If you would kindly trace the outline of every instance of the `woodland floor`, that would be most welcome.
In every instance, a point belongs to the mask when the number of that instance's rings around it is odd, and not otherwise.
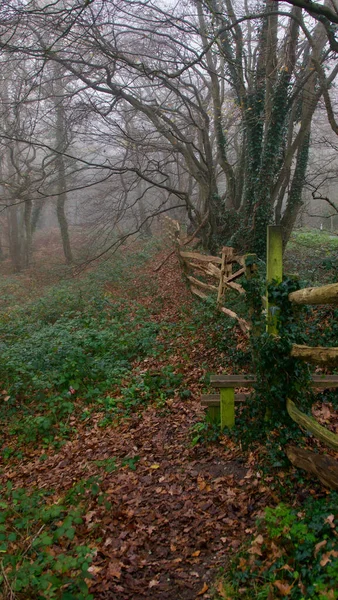
[[[100,474],[100,486],[111,506],[108,510],[93,497],[89,504],[85,520],[77,533],[78,540],[96,548],[94,561],[90,569],[93,578],[89,588],[95,599],[131,600],[140,598],[164,600],[190,600],[213,597],[215,580],[221,568],[225,568],[231,554],[254,529],[255,520],[267,505],[274,505],[280,500],[267,483],[259,477],[255,455],[242,452],[238,445],[225,436],[218,445],[192,445],[192,426],[203,419],[203,410],[200,406],[201,379],[207,365],[209,372],[222,372],[222,357],[216,349],[206,349],[202,336],[197,332],[192,343],[188,336],[162,342],[170,344],[172,352],[161,359],[148,358],[134,363],[137,370],[162,369],[166,364],[179,365],[184,376],[185,386],[192,393],[188,399],[181,399],[177,393],[159,405],[151,405],[116,425],[104,428],[99,427],[100,413],[90,419],[90,424],[72,417],[77,432],[59,451],[50,450],[41,462],[42,449],[27,449],[26,457],[22,462],[6,464],[2,471],[0,485],[9,480],[17,487],[54,489],[54,501],[79,480]],[[133,297],[150,309],[154,302],[152,287],[147,291],[146,280],[156,284],[158,295],[152,319],[174,321],[182,316],[182,307],[189,311],[192,301],[182,280],[176,259],[173,255],[157,273],[153,269],[166,256],[167,250],[161,253],[134,278]],[[135,460],[133,470],[126,465],[110,474],[98,467],[97,462],[114,456],[117,460],[127,455]],[[121,297],[125,292],[121,285],[107,289],[111,297]],[[238,346],[245,345],[242,334],[238,331]]]

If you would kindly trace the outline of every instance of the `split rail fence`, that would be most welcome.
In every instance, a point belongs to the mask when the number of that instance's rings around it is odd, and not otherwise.
[[[188,282],[192,293],[202,299],[206,300],[211,292],[216,298],[217,308],[226,315],[236,320],[243,332],[247,333],[250,328],[249,323],[232,310],[223,305],[226,298],[226,291],[231,289],[241,294],[245,294],[245,291],[238,281],[246,272],[245,261],[245,256],[237,255],[232,247],[223,247],[220,256],[205,255],[197,252],[186,251],[179,245],[178,252],[182,268]]]
[[[243,331],[249,332],[250,324],[231,310],[223,306],[227,289],[234,289],[240,294],[245,294],[245,289],[237,282],[241,276],[252,277],[256,271],[254,255],[240,256],[230,247],[223,247],[220,257],[210,256],[184,250],[180,242],[178,251],[184,273],[190,285],[191,292],[202,299],[206,299],[209,292],[217,294],[217,308],[236,320]],[[246,395],[234,393],[237,387],[251,388],[256,381],[254,375],[231,375],[223,374],[210,376],[212,384],[219,390],[218,394],[202,395],[202,405],[207,406],[211,418],[220,420],[221,426],[233,427],[235,421],[235,401],[243,401]],[[295,465],[315,475],[328,487],[338,489],[338,463],[332,457],[317,454],[309,450],[288,445],[286,452],[291,462]],[[281,227],[269,226],[267,233],[267,266],[266,277],[267,285],[272,282],[281,283],[283,276],[283,253]],[[314,418],[300,411],[291,398],[286,400],[286,409],[290,416],[299,426],[308,431],[332,449],[338,451],[338,435],[319,424]],[[289,294],[289,301],[296,305],[306,304],[313,305],[331,304],[338,305],[338,283],[302,289]],[[291,351],[291,356],[322,367],[338,367],[338,347],[312,347],[294,344]],[[278,335],[278,310],[269,300],[268,292],[263,299],[266,315],[266,329],[272,335]],[[338,375],[323,375],[312,376],[312,388],[338,388]],[[246,260],[250,256],[250,261]]]

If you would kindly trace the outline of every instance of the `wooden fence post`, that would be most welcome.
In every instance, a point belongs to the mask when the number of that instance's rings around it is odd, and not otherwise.
[[[225,388],[220,388],[220,410],[221,430],[225,427],[231,428],[234,427],[235,421],[235,398],[234,387],[229,387]]]
[[[267,231],[267,287],[273,281],[280,283],[282,282],[283,274],[283,255],[282,230],[280,226],[268,226]],[[277,322],[277,308],[269,302],[268,292],[266,293],[267,327],[268,334],[277,335],[278,331]]]
[[[225,289],[224,282],[224,278],[228,278],[232,273],[232,263],[229,261],[233,258],[234,251],[232,247],[226,247],[226,246],[222,248],[222,256],[221,269],[217,299],[217,305],[219,309],[224,293]]]

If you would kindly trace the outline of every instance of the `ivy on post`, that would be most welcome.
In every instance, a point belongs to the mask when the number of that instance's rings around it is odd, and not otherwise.
[[[246,283],[245,286],[247,292],[248,310],[252,336],[257,337],[260,333],[260,328],[257,324],[261,317],[262,305],[261,293],[259,289],[258,275],[257,258],[257,254],[248,254],[244,256],[245,272]]]
[[[267,288],[271,282],[281,283],[283,276],[283,253],[282,230],[281,226],[268,226],[267,231]],[[276,306],[269,302],[268,289],[266,295],[267,325],[267,332],[273,335],[277,335],[278,331],[277,318],[278,309]]]

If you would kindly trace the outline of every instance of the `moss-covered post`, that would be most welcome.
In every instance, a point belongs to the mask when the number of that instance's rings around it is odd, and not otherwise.
[[[267,286],[274,281],[278,283],[282,283],[283,273],[283,254],[282,231],[281,226],[268,226],[267,231]],[[266,294],[267,299],[266,303],[267,317],[267,332],[273,335],[277,335],[278,331],[277,322],[277,307],[269,303],[268,290]]]
[[[229,387],[225,388],[220,388],[220,409],[221,429],[234,427],[235,421],[235,398],[234,387]]]

